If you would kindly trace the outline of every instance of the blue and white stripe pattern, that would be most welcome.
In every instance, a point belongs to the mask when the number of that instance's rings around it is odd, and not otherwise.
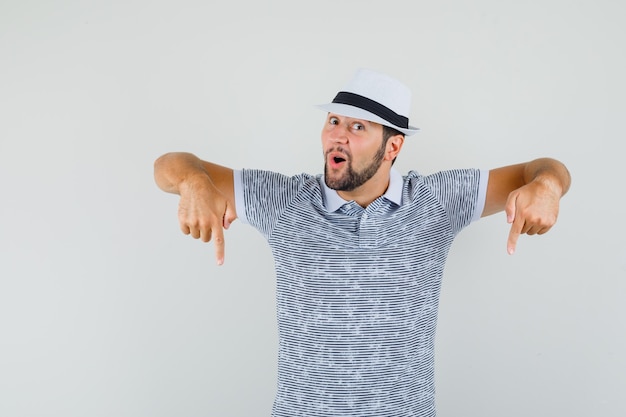
[[[439,294],[445,261],[452,242],[461,229],[481,215],[487,178],[477,170],[450,170],[424,177],[412,171],[403,177],[396,173],[399,198],[390,198],[388,193],[364,208],[353,202],[345,202],[333,211],[328,211],[329,199],[339,197],[334,191],[327,189],[321,176],[303,174],[290,177],[269,171],[244,170],[235,172],[236,205],[239,218],[258,229],[267,239],[274,256],[277,284],[277,313],[279,337],[278,384],[272,415],[276,417],[382,417],[435,416],[434,345]]]

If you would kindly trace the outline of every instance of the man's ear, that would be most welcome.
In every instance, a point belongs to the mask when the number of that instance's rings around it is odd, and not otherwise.
[[[403,145],[404,141],[404,135],[399,134],[389,137],[387,141],[386,148],[385,159],[391,161],[395,159],[398,155]]]

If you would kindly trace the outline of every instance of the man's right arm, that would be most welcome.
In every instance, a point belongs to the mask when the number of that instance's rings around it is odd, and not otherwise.
[[[224,235],[223,230],[228,228],[237,217],[235,204],[233,170],[225,167],[202,160],[190,153],[178,152],[163,154],[154,162],[154,178],[159,188],[166,192],[180,195],[178,217],[181,231],[205,242],[213,239],[216,251],[217,264],[222,265],[224,258]]]

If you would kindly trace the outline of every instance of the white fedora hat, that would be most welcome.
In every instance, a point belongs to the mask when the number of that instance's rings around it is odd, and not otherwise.
[[[399,81],[387,75],[368,69],[358,69],[352,78],[335,97],[331,103],[316,106],[328,112],[344,116],[375,122],[395,129],[406,135],[412,135],[419,131],[417,127],[410,126],[408,117],[410,112],[411,98],[411,92],[409,88]]]

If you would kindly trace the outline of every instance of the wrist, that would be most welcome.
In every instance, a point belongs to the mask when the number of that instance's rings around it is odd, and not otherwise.
[[[542,185],[556,194],[561,197],[567,193],[571,180],[569,172],[565,166],[560,162],[550,158],[540,158],[527,165],[526,174],[527,181],[535,182]]]
[[[534,178],[533,182],[539,183],[556,195],[562,197],[565,193],[563,184],[559,177],[555,175],[547,173],[543,173],[538,175]]]
[[[185,176],[178,182],[177,187],[180,195],[191,193],[199,189],[205,189],[213,185],[213,184],[208,174],[204,172],[194,172]]]

